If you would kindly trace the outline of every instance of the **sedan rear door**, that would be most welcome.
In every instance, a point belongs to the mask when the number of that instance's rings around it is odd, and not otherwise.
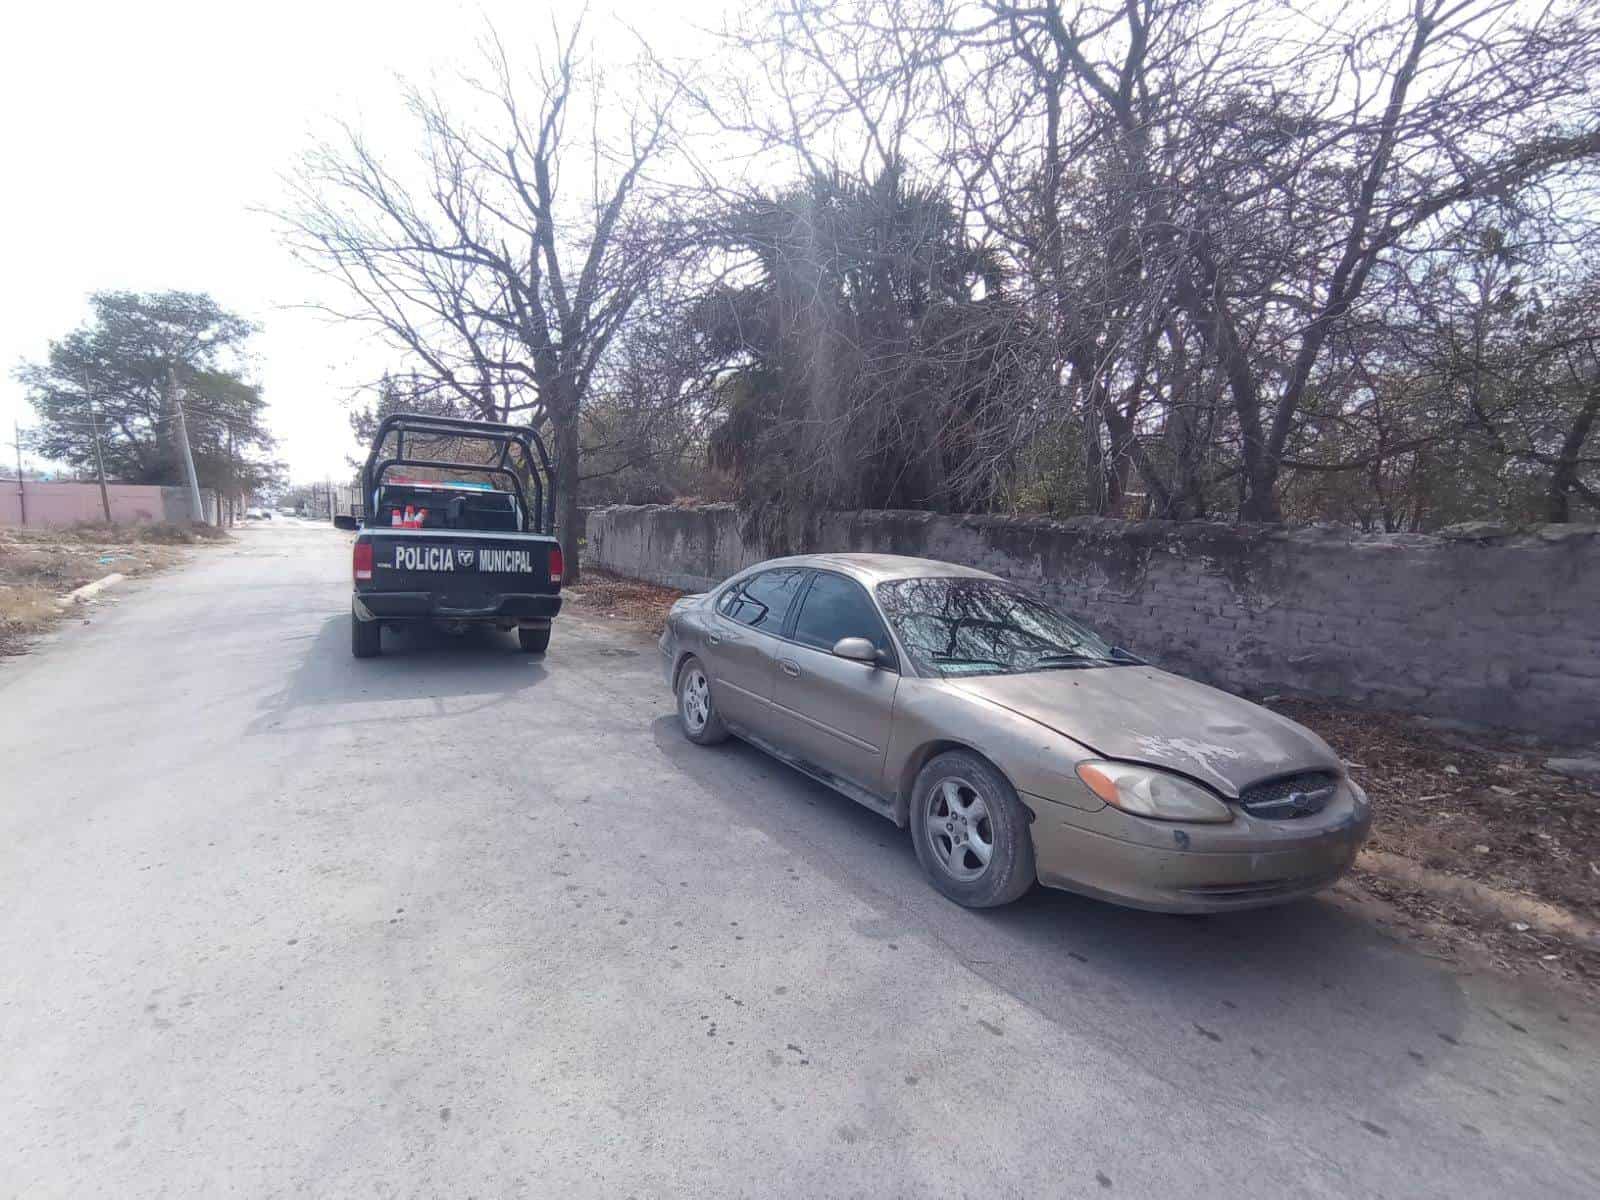
[[[894,700],[900,677],[886,628],[865,589],[856,581],[832,572],[816,571],[800,600],[798,613],[791,620],[787,639],[777,651],[771,703],[776,745],[811,769],[839,778],[880,796],[886,794],[881,774],[892,722]],[[867,638],[881,653],[877,665],[836,657],[832,652],[833,644],[846,637]]]
[[[770,708],[779,636],[807,576],[800,568],[779,568],[754,574],[722,593],[706,623],[706,664],[711,677],[715,702],[725,719],[761,736],[770,737],[774,728]]]

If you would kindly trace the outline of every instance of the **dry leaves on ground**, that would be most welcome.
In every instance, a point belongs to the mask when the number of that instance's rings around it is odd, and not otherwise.
[[[1555,752],[1484,732],[1463,733],[1403,716],[1305,702],[1275,701],[1271,707],[1318,732],[1342,755],[1374,801],[1377,817],[1371,845],[1421,864],[1543,900],[1600,921],[1600,793],[1592,786],[1545,770],[1541,763]]]
[[[1549,904],[1593,922],[1600,922],[1600,788],[1545,770],[1541,764],[1555,752],[1514,736],[1477,730],[1467,733],[1413,717],[1284,699],[1270,706],[1316,731],[1340,753],[1374,801],[1375,821],[1371,846],[1435,870]],[[1417,885],[1358,870],[1355,882],[1417,924],[1412,936],[1426,936],[1450,952],[1473,950],[1512,973],[1542,972],[1593,990],[1600,989],[1600,944],[1491,914]]]
[[[564,591],[564,603],[574,608],[596,615],[626,620],[657,633],[663,628],[668,610],[684,593],[678,590],[618,576],[586,566],[578,584]]]

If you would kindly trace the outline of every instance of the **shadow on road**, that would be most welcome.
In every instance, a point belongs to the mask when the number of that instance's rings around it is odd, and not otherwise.
[[[1053,1022],[1120,1044],[1156,1069],[1175,1052],[1202,1069],[1211,1057],[1242,1056],[1273,1066],[1272,1079],[1319,1094],[1401,1084],[1456,1052],[1468,1005],[1455,973],[1400,944],[1363,915],[1321,898],[1270,909],[1208,917],[1151,914],[1039,887],[1011,906],[983,911],[964,910],[935,893],[922,876],[908,835],[883,818],[736,741],[709,750],[688,744],[669,715],[653,723],[654,742],[669,760],[728,808],[729,816],[768,835],[798,860],[849,890],[878,913],[873,919],[853,923],[856,935],[886,942],[922,938]]]
[[[421,624],[383,633],[381,657],[359,661],[351,655],[348,614],[329,617],[312,637],[292,640],[288,652],[299,657],[282,691],[269,698],[246,731],[250,735],[280,726],[283,720],[303,710],[381,704],[385,701],[482,697],[483,703],[467,711],[503,704],[548,678],[542,656],[521,652],[514,634],[476,626],[456,637]],[[315,718],[326,724],[347,724],[386,719],[379,713],[345,715],[329,712]]]

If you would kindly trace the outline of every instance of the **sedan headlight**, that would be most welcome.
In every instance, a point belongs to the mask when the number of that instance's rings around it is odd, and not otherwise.
[[[1157,820],[1214,823],[1224,823],[1233,820],[1232,811],[1217,797],[1199,785],[1182,777],[1150,768],[1117,762],[1089,761],[1076,766],[1077,775],[1088,788],[1108,804],[1133,815]]]

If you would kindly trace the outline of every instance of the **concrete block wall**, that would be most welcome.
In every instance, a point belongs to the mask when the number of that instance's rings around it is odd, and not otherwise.
[[[86,522],[95,523],[105,520],[105,506],[97,483],[26,481],[19,486],[16,479],[0,479],[0,524],[33,528],[58,528]],[[113,523],[163,522],[186,523],[192,519],[189,492],[185,487],[111,483],[106,487]],[[202,501],[208,522],[216,523],[215,493],[202,488]]]
[[[1033,588],[1064,610],[1160,665],[1240,693],[1299,695],[1512,728],[1575,743],[1600,739],[1600,527],[1554,526],[1519,532],[1478,524],[1435,535],[1365,535],[1342,529],[1285,529],[1205,523],[1132,522],[1093,518],[1059,521],[901,512],[831,513],[790,534],[788,547],[773,547],[750,535],[733,505],[687,509],[656,506],[598,508],[587,518],[588,561],[617,573],[688,590],[703,590],[777,549],[886,552],[963,562]]]

